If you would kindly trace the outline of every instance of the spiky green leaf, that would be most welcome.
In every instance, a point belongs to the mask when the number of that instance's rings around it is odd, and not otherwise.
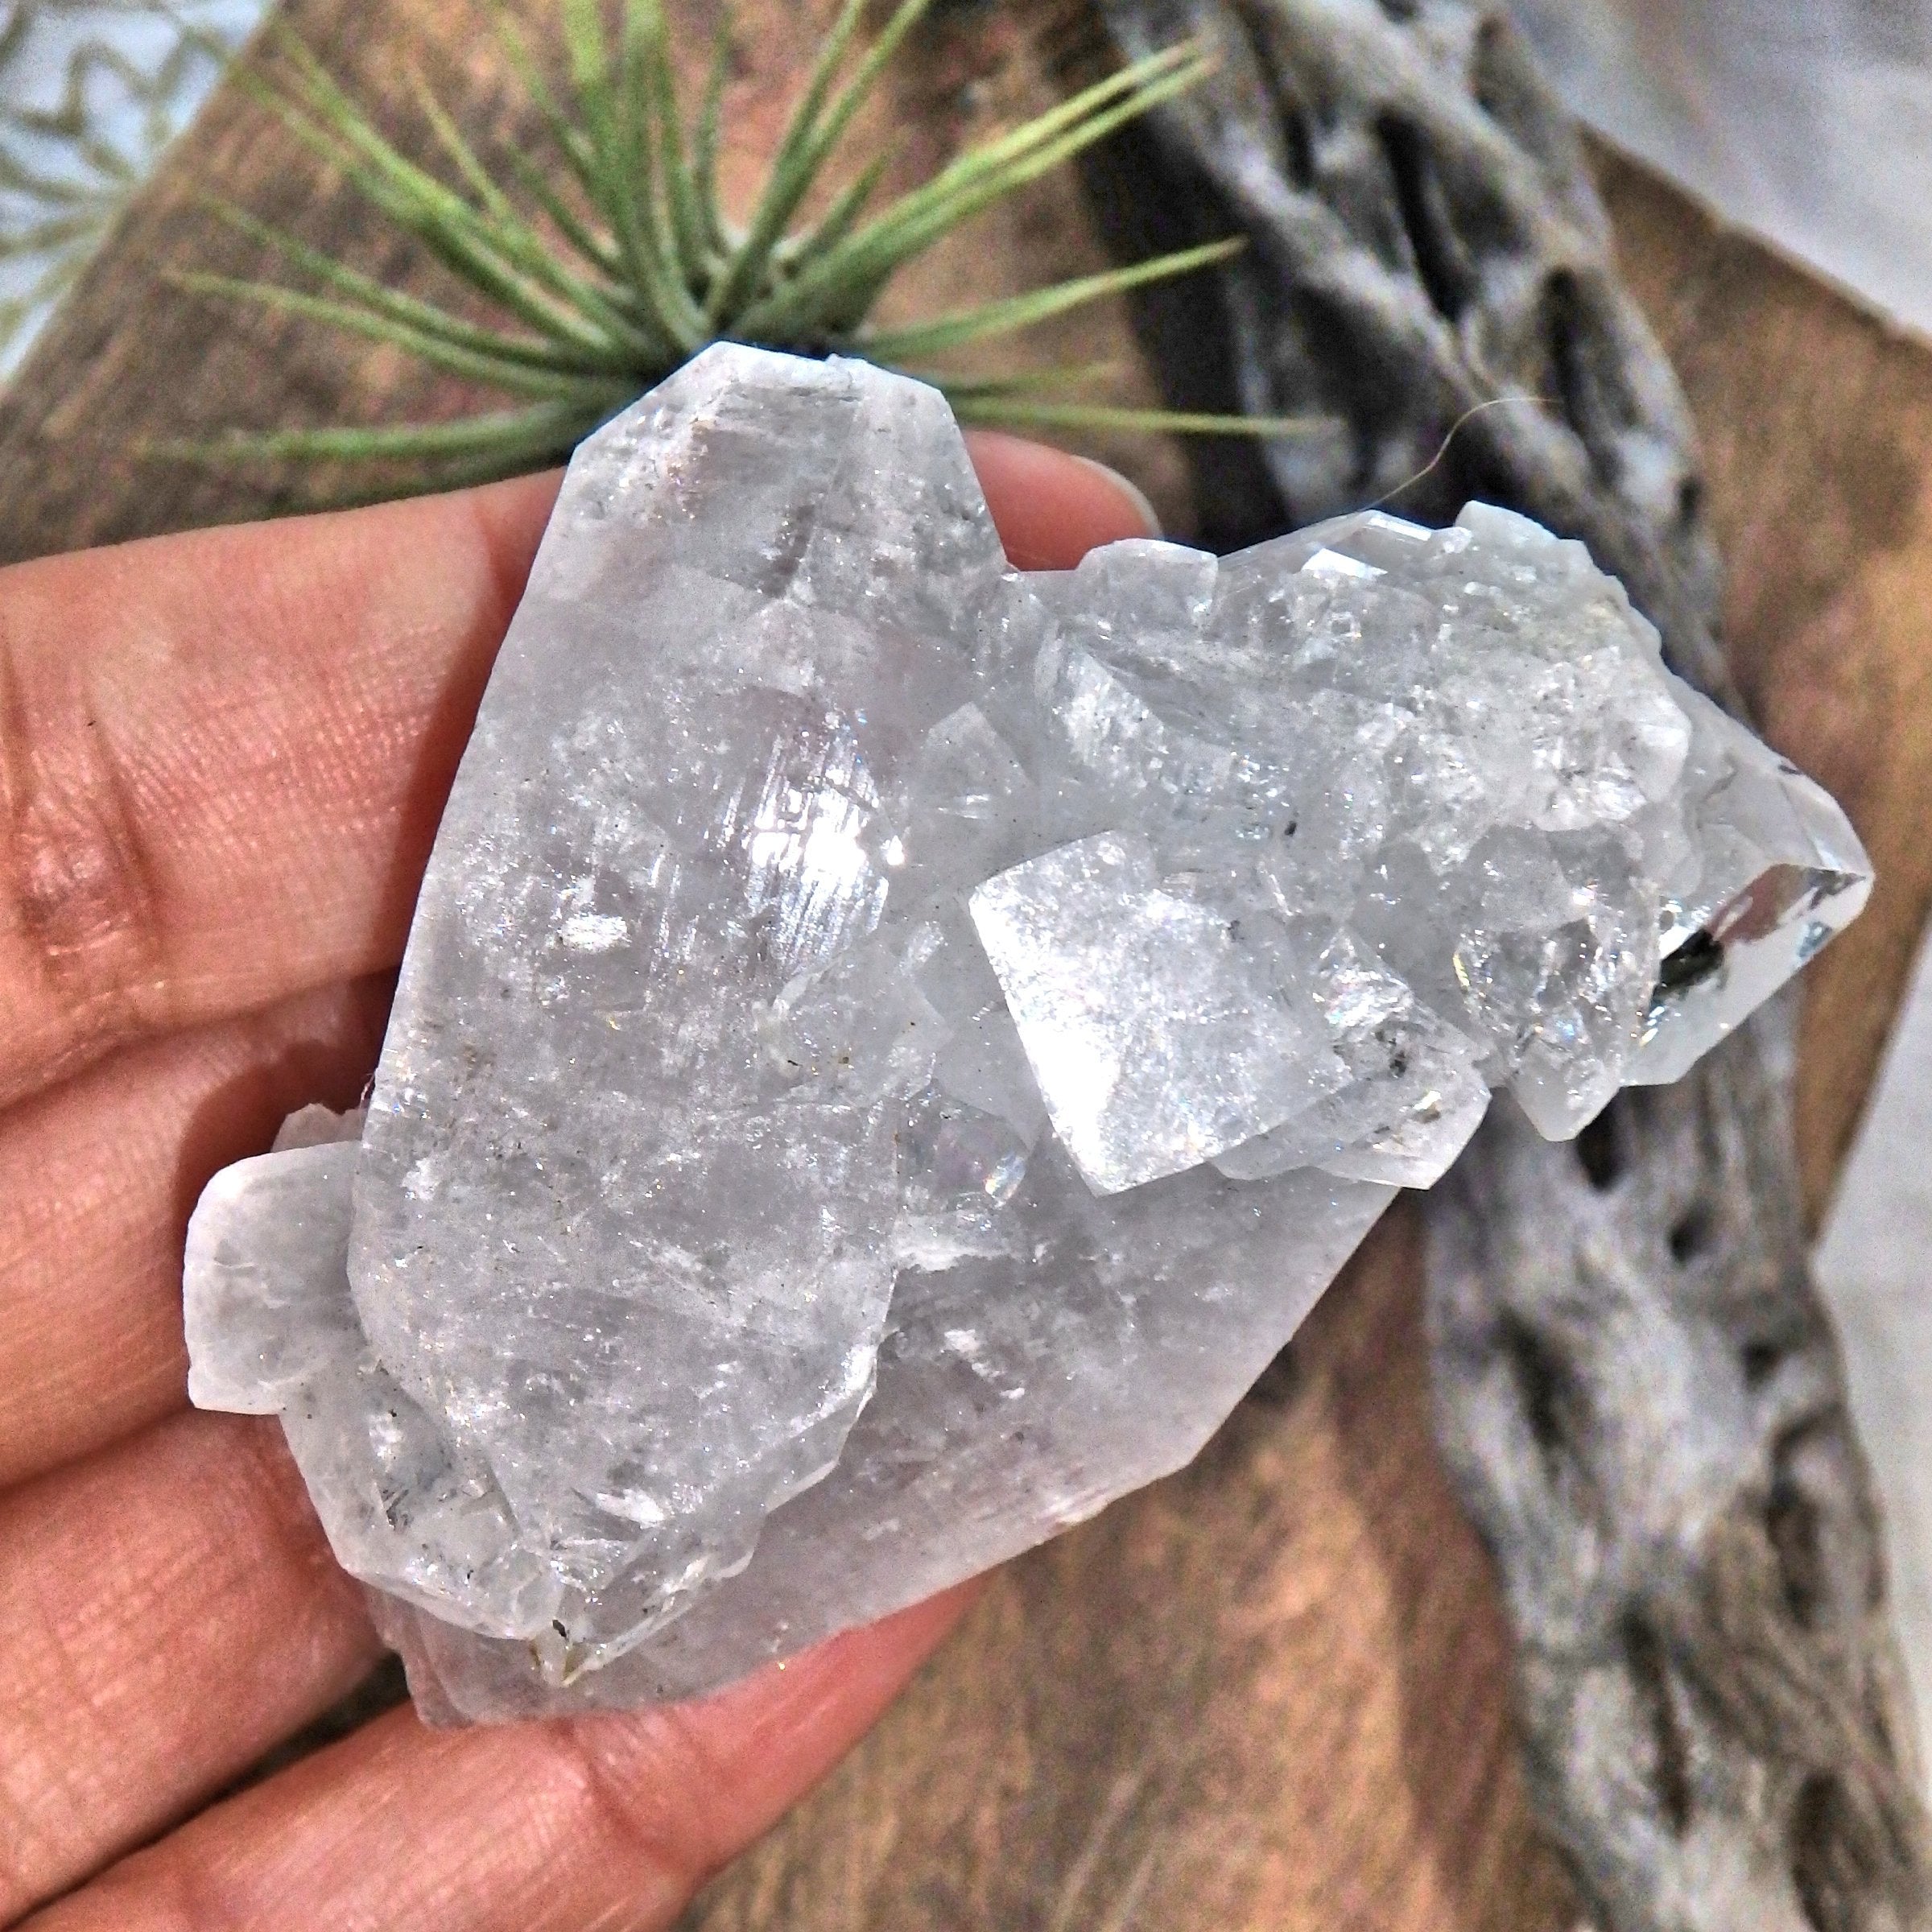
[[[893,275],[961,223],[1200,80],[1209,64],[1199,47],[1184,43],[1133,64],[1027,122],[985,141],[875,213],[892,157],[877,154],[856,167],[812,222],[799,214],[833,172],[860,113],[931,0],[901,0],[869,46],[855,52],[867,0],[845,0],[801,89],[745,229],[735,232],[719,202],[717,174],[732,52],[729,21],[720,23],[699,111],[687,126],[678,97],[663,0],[617,0],[614,31],[603,0],[560,0],[562,90],[554,85],[506,9],[498,20],[505,54],[556,151],[556,171],[514,154],[502,176],[472,147],[427,83],[411,76],[417,104],[454,181],[410,159],[369,122],[304,46],[287,41],[281,81],[266,89],[279,114],[386,218],[416,237],[453,276],[508,318],[508,328],[481,323],[378,282],[234,209],[225,213],[318,288],[192,275],[184,284],[227,299],[269,306],[400,349],[433,369],[532,400],[529,407],[433,424],[281,431],[193,447],[196,460],[275,459],[414,465],[410,485],[505,473],[555,458],[709,340],[732,337],[815,354],[835,350],[898,366],[918,364],[1224,259],[1236,244],[1212,243],[892,328],[871,328],[866,318]],[[933,373],[963,420],[1075,429],[1291,435],[1306,424],[1116,407],[1068,394],[1098,371],[1051,369],[987,378]]]

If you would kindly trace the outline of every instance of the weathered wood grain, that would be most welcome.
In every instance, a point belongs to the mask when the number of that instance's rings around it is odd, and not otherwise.
[[[1572,1908],[1525,1823],[1505,1707],[1506,1641],[1482,1559],[1438,1472],[1427,1432],[1414,1230],[1405,1216],[1383,1230],[1307,1326],[1285,1364],[1195,1467],[1012,1568],[898,1709],[827,1786],[693,1909],[701,1927],[1123,1926],[1565,1930]],[[1847,797],[1885,874],[1871,916],[1817,976],[1806,1034],[1806,1169],[1817,1197],[1852,1125],[1932,882],[1932,848],[1918,832],[1932,780],[1932,698],[1924,633],[1932,551],[1923,487],[1932,436],[1932,363],[1630,171],[1606,175],[1632,277],[1678,361],[1709,448],[1713,507],[1732,561],[1732,634],[1740,667],[1774,736]],[[262,272],[260,253],[210,220],[199,197],[220,192],[365,266],[427,290],[437,279],[383,235],[258,105],[225,89],[136,208],[0,405],[0,555],[17,556],[244,515],[301,499],[303,485],[139,460],[141,442],[229,426],[447,411],[464,398],[390,357],[276,318],[237,316],[168,287],[171,266]],[[287,17],[407,142],[426,145],[405,92],[407,62],[428,68],[483,149],[532,135],[493,58],[481,0],[289,0]],[[1018,12],[953,9],[915,50],[871,131],[909,130],[908,174],[1044,93],[1043,68]],[[1075,270],[1100,258],[1071,184],[1058,182],[934,258],[894,294],[906,313]],[[814,34],[811,7],[743,6],[728,180],[749,181]],[[1023,346],[1016,360],[1121,360],[1123,396],[1149,394],[1122,316],[1109,312]],[[1173,450],[1154,441],[1107,447],[1184,530],[1188,505]],[[709,5],[678,9],[696,37]]]

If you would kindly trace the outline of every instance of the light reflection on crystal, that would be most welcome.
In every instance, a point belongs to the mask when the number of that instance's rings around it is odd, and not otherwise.
[[[836,728],[815,767],[803,782],[790,770],[789,746],[775,749],[742,834],[749,867],[745,902],[753,915],[770,912],[776,917],[776,949],[789,970],[832,956],[875,926],[886,903],[888,881],[873,865],[864,839],[879,806],[877,794],[851,733]]]
[[[1692,894],[1674,896],[1665,909],[1662,963],[1627,1078],[1637,1084],[1664,1084],[1682,1076],[1700,1054],[1744,1018],[1862,910],[1871,889],[1870,862],[1843,814],[1827,793],[1786,762],[1772,756],[1744,729],[1699,694],[1680,685],[1676,692],[1693,725],[1689,801],[1700,832],[1704,860]]]

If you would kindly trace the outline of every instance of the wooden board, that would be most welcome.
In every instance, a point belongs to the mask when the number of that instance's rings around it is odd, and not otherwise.
[[[1169,1927],[1567,1932],[1575,1909],[1525,1817],[1507,1715],[1507,1641],[1483,1558],[1455,1508],[1428,1444],[1414,1223],[1404,1214],[1380,1232],[1260,1391],[1194,1468],[1009,1569],[898,1708],[828,1785],[693,1908],[692,1928]],[[1747,685],[1777,738],[1847,798],[1884,869],[1872,914],[1815,975],[1806,1030],[1803,1111],[1808,1184],[1818,1199],[1853,1122],[1932,884],[1932,844],[1918,833],[1932,778],[1932,699],[1925,628],[1932,555],[1923,485],[1932,454],[1932,363],[1628,168],[1605,171],[1633,278],[1682,368],[1709,448],[1713,507],[1732,561],[1731,631]],[[384,236],[257,104],[225,89],[131,215],[0,407],[0,554],[17,556],[255,513],[303,491],[139,460],[141,443],[236,424],[380,418],[457,407],[461,392],[302,325],[216,309],[165,283],[170,266],[262,273],[261,252],[212,221],[199,198],[221,192],[365,267],[427,289],[436,278]],[[491,53],[485,7],[467,0],[289,0],[287,18],[412,147],[426,147],[402,85],[406,64],[421,61],[484,150],[531,133]],[[911,127],[908,175],[1049,91],[1018,14],[955,9],[914,47],[872,130]],[[894,297],[906,313],[1035,283],[1100,260],[1071,184],[1059,180],[934,258]],[[741,5],[729,179],[749,181],[814,34],[810,6]],[[1030,361],[1119,359],[1123,398],[1149,394],[1122,317],[1112,311],[1026,346]],[[1148,485],[1173,529],[1187,528],[1184,482],[1172,448],[1149,440],[1102,449]],[[692,40],[709,28],[709,0],[676,9]]]
[[[432,418],[500,399],[425,374],[386,348],[353,341],[295,318],[190,295],[170,285],[169,275],[189,267],[245,279],[283,276],[274,253],[223,225],[208,204],[225,200],[369,273],[465,308],[464,291],[379,222],[249,91],[224,85],[125,218],[0,402],[0,561],[303,506],[341,489],[316,473],[212,470],[143,453],[228,428]],[[429,77],[473,143],[485,155],[514,148],[548,159],[539,122],[506,73],[487,0],[388,0],[377,10],[345,0],[287,0],[279,14],[407,152],[428,158],[437,150],[409,89],[412,68]],[[924,33],[853,130],[850,150],[863,163],[884,147],[898,150],[890,185],[923,180],[964,141],[1046,99],[1039,61],[1013,21],[992,10],[964,29],[939,23]],[[1070,174],[1061,173],[914,266],[889,292],[883,316],[927,314],[1102,265]],[[726,198],[748,204],[815,44],[828,0],[753,0],[733,7],[738,57],[729,94],[720,181]],[[1120,373],[1105,401],[1150,405],[1158,399],[1138,362],[1124,310],[1110,304],[1033,334],[1021,356],[1029,365],[1111,362]],[[1178,453],[1156,439],[1098,438],[1080,446],[1117,464],[1131,462],[1166,518],[1185,527],[1185,482]],[[671,6],[691,96],[700,76],[722,0],[679,0]],[[536,45],[554,44],[551,0],[515,0]],[[272,64],[264,35],[249,64]]]

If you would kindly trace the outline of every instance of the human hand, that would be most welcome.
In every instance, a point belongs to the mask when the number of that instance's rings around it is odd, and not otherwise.
[[[403,1707],[218,1803],[208,1801],[365,1676],[380,1653],[357,1587],[334,1564],[274,1422],[187,1410],[180,1277],[186,1216],[216,1168],[266,1147],[283,1115],[308,1100],[352,1104],[374,1065],[394,968],[444,799],[554,494],[554,476],[378,509],[162,539],[0,571],[0,1924],[33,1912],[35,1932],[228,1932],[229,1927],[529,1932],[666,1924],[708,1874],[762,1832],[864,1732],[948,1628],[964,1600],[953,1591],[687,1706],[535,1725],[437,1734]],[[1092,543],[1145,531],[1140,507],[1108,473],[1010,438],[983,436],[973,453],[1009,553],[1028,568],[1070,565]]]

